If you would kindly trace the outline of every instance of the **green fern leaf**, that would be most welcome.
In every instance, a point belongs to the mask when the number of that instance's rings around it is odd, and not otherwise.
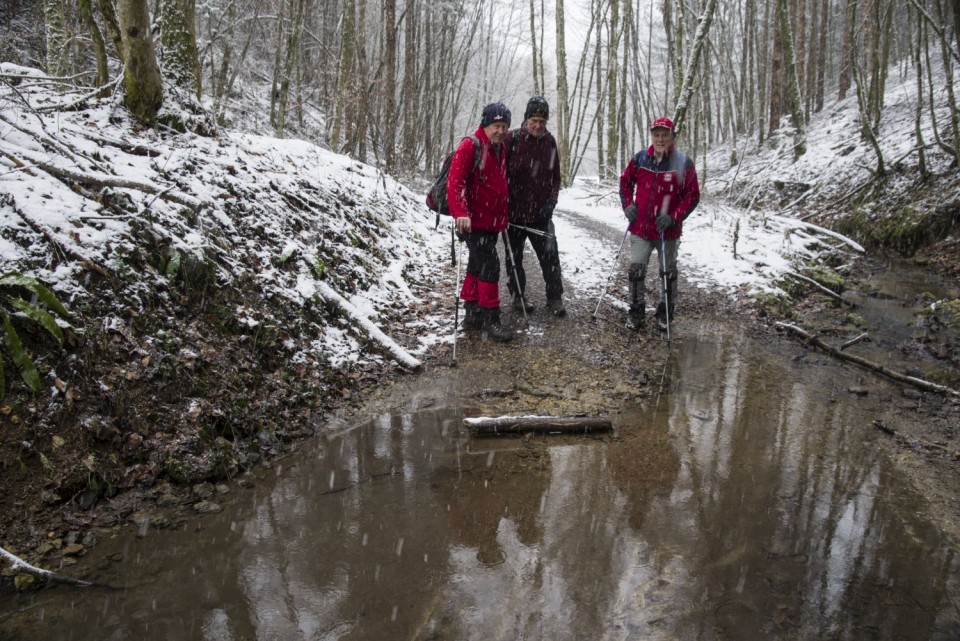
[[[11,302],[12,306],[25,314],[34,321],[45,328],[57,341],[61,346],[63,343],[63,334],[61,329],[57,324],[53,316],[44,310],[22,299],[13,299]]]
[[[70,313],[50,290],[41,283],[36,278],[21,274],[8,274],[0,278],[0,286],[18,286],[27,289],[35,294],[41,302],[59,315],[65,318],[70,316]]]
[[[39,374],[33,362],[27,354],[13,326],[10,321],[8,314],[4,313],[3,316],[4,337],[4,342],[13,361],[19,370],[22,378],[27,385],[35,392],[39,392],[41,385]]]

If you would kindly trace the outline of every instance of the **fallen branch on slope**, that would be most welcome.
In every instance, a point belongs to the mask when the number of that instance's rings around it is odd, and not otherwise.
[[[794,272],[784,271],[785,275],[807,283],[815,287],[827,295],[851,307],[855,307],[856,304],[843,298],[843,297],[812,279]]]
[[[33,165],[60,179],[66,179],[81,184],[98,188],[103,188],[107,187],[140,191],[145,193],[158,195],[162,199],[187,207],[194,211],[198,211],[203,205],[202,201],[191,196],[177,191],[171,191],[169,187],[162,187],[146,181],[122,178],[96,172],[83,172],[56,166],[42,158],[21,150],[14,155],[11,151],[0,150],[6,156],[19,166],[25,165],[21,157]]]
[[[11,564],[13,571],[31,576],[41,580],[49,584],[63,584],[72,585],[80,587],[91,587],[95,584],[89,582],[69,577],[31,565],[17,556],[0,547],[0,557],[6,560]]]
[[[910,376],[904,375],[862,358],[844,352],[825,343],[815,336],[792,324],[777,322],[775,326],[789,331],[803,338],[806,342],[819,348],[823,351],[841,360],[857,364],[899,382],[908,384],[924,391],[957,397],[960,397],[960,392],[944,386]]]
[[[316,285],[322,298],[333,304],[350,318],[371,338],[382,346],[401,364],[413,370],[418,370],[422,367],[422,363],[407,352],[373,323],[362,315],[359,310],[327,284],[317,280]]]

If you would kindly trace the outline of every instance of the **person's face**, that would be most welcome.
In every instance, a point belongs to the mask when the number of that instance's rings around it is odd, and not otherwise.
[[[652,130],[653,147],[656,155],[666,154],[673,141],[673,133],[668,129],[659,127]]]
[[[529,134],[536,138],[540,138],[547,132],[547,119],[539,117],[531,117],[526,120],[526,127]]]
[[[495,145],[502,143],[508,130],[508,125],[504,122],[495,122],[484,128],[484,131],[491,143]]]

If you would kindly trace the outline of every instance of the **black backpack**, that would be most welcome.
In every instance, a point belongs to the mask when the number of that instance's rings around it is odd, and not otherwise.
[[[429,209],[437,213],[435,228],[439,226],[440,215],[450,216],[450,212],[447,197],[447,180],[452,159],[456,149],[445,157],[438,175],[429,189],[426,196],[426,203]],[[481,149],[479,140],[475,135],[464,137],[473,140],[475,154],[474,158],[473,171],[477,169],[481,160]]]

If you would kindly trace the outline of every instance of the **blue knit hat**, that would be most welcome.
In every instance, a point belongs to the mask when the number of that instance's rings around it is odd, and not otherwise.
[[[484,128],[492,124],[499,122],[504,122],[509,128],[511,120],[511,111],[501,102],[496,102],[485,106],[482,113],[482,117],[480,125]]]

